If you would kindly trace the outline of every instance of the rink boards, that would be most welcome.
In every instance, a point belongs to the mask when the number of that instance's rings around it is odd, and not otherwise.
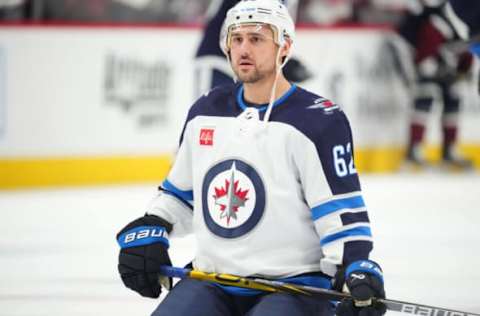
[[[9,188],[57,185],[160,181],[167,173],[174,155],[185,116],[194,98],[194,54],[202,31],[197,28],[163,27],[73,26],[4,26],[0,27],[0,188]],[[388,29],[366,27],[362,28],[305,28],[298,31],[294,55],[302,61],[314,75],[303,86],[340,104],[349,116],[354,134],[356,167],[362,171],[385,172],[396,170],[401,165],[407,134],[410,97],[402,73],[409,74],[408,51],[401,41]],[[461,117],[460,137],[463,150],[480,165],[480,101],[473,88],[476,83],[463,83],[457,88],[466,96]],[[439,139],[439,106],[432,113],[428,135],[430,156],[435,160]]]

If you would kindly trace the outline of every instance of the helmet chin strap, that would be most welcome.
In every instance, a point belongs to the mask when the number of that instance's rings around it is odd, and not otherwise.
[[[270,96],[270,100],[264,117],[263,122],[266,123],[270,120],[269,119],[275,100],[276,88],[280,73],[281,73],[283,67],[284,67],[288,60],[288,55],[285,59],[281,65],[279,62],[281,49],[282,47],[281,46],[278,50],[275,61],[275,67],[276,69],[275,74],[275,78],[273,83],[271,92]]]

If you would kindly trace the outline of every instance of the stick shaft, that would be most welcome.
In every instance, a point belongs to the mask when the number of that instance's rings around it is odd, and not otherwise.
[[[160,273],[165,276],[184,279],[188,278],[231,286],[246,288],[268,292],[278,292],[316,296],[326,299],[335,301],[339,301],[345,298],[352,298],[350,294],[327,289],[320,288],[309,286],[293,284],[281,281],[277,281],[258,278],[248,278],[228,274],[212,273],[208,273],[200,271],[174,267],[162,266]],[[417,315],[426,316],[480,316],[480,314],[473,313],[414,303],[387,299],[374,299],[379,302],[385,304],[388,310]]]
[[[260,280],[260,282],[255,279],[241,277],[228,274],[212,273],[208,273],[200,271],[166,266],[162,266],[160,273],[166,276],[176,278],[189,278],[204,281],[222,284],[223,285],[233,286],[257,290],[269,292],[285,292],[298,294],[311,295],[306,291],[304,291],[293,286],[281,286],[278,284],[269,284],[267,280]]]

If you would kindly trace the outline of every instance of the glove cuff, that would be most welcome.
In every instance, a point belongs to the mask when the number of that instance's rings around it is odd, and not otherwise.
[[[148,245],[156,243],[162,243],[167,249],[169,248],[168,233],[165,227],[161,226],[152,226],[138,226],[124,232],[117,237],[117,241],[121,249],[123,249],[132,247]]]
[[[360,260],[352,263],[346,268],[345,273],[345,279],[347,279],[351,273],[356,272],[364,272],[375,276],[380,280],[382,284],[384,283],[383,276],[383,272],[379,265],[375,262],[370,260]]]

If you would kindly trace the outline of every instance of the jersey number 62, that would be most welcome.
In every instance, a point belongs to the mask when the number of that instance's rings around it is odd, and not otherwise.
[[[351,152],[351,144],[350,142],[345,145],[347,146],[341,145],[337,145],[333,147],[332,151],[333,155],[333,159],[336,173],[338,177],[343,177],[357,173],[356,169],[355,169],[353,160],[353,156]]]

